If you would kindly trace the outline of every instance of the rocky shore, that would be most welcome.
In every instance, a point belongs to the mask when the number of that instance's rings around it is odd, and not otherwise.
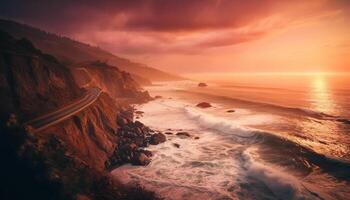
[[[0,182],[1,188],[0,195],[1,199],[20,199],[26,197],[38,199],[74,199],[81,200],[104,199],[108,200],[121,199],[158,199],[153,192],[146,190],[139,186],[126,186],[120,183],[109,175],[108,168],[117,167],[123,164],[130,163],[136,165],[147,165],[151,160],[152,152],[141,149],[151,144],[156,144],[166,141],[161,133],[154,133],[140,122],[134,122],[118,116],[118,123],[123,123],[117,131],[118,137],[120,137],[112,155],[106,163],[106,170],[100,170],[86,162],[72,153],[68,144],[60,139],[52,135],[34,135],[26,131],[18,122],[15,115],[11,115],[5,124],[1,123],[0,146],[0,155],[6,162],[0,166],[2,180]]]
[[[119,138],[119,141],[112,155],[106,162],[106,168],[108,169],[119,166],[124,164],[129,163],[136,165],[147,165],[151,162],[152,152],[144,149],[146,147],[150,145],[156,145],[162,143],[166,141],[166,137],[163,133],[152,130],[139,121],[132,121],[132,117],[125,114],[117,117],[117,124],[121,127],[117,130],[117,134]]]

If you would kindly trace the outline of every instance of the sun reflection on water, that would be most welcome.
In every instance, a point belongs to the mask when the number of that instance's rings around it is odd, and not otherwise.
[[[312,105],[312,109],[320,112],[327,113],[334,113],[335,109],[334,102],[332,95],[330,91],[326,80],[324,76],[322,75],[315,75],[315,77],[313,77],[310,93]]]

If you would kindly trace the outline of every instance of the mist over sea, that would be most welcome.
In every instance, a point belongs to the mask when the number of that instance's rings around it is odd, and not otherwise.
[[[161,98],[138,107],[144,114],[138,119],[155,130],[174,133],[167,136],[168,142],[147,148],[154,153],[153,161],[146,168],[126,165],[111,172],[125,183],[137,183],[155,191],[166,199],[350,199],[350,76],[344,75],[312,74],[314,75],[240,75],[201,77],[201,80],[207,82],[208,87],[198,87],[196,81],[164,82],[147,88],[153,96],[160,94]],[[195,106],[201,102],[209,102],[213,107],[203,109]],[[183,138],[175,134],[180,131],[190,133],[191,138]]]

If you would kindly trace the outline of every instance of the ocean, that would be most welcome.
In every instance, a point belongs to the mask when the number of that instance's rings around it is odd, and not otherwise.
[[[112,174],[118,174],[118,179],[125,183],[136,183],[154,191],[166,199],[350,199],[350,76],[344,75],[310,74],[306,75],[294,74],[228,75],[199,77],[207,82],[208,87],[197,87],[198,81],[162,82],[146,88],[152,95],[159,95],[163,97],[136,107],[145,113],[138,120],[156,130],[163,132],[172,132],[174,135],[167,135],[167,142],[147,148],[155,153],[151,164],[145,167],[125,165],[113,171]],[[180,131],[185,131],[191,134],[192,138],[181,138],[174,134]],[[213,107],[203,109],[195,106],[201,102],[209,102]],[[181,145],[178,149],[174,144]]]

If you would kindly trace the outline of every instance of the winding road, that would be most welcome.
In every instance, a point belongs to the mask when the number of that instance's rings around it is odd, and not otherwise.
[[[89,106],[97,100],[102,92],[99,88],[92,88],[88,89],[85,95],[80,98],[81,99],[76,100],[70,104],[60,108],[56,110],[39,117],[36,118],[29,121],[24,124],[25,127],[30,127],[30,132],[34,133],[42,130],[48,127],[58,123],[68,118],[84,109]]]

